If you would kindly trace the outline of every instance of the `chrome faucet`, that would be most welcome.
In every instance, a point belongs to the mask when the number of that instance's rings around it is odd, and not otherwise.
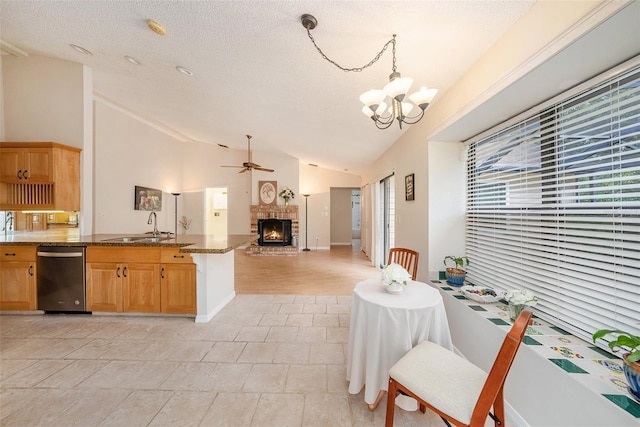
[[[152,211],[149,215],[147,224],[149,224],[149,225],[153,223],[154,227],[152,235],[154,236],[152,237],[158,237],[160,233],[159,232],[157,228],[157,217],[156,212]]]
[[[13,222],[14,220],[12,211],[8,211],[5,216],[5,222],[3,230],[6,236],[7,232],[14,230],[13,229]]]

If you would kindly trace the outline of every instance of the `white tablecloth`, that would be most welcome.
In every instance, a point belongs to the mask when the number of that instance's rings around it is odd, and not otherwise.
[[[393,295],[385,292],[385,286],[380,279],[371,279],[358,283],[354,289],[352,302],[347,365],[347,379],[349,383],[349,393],[358,394],[365,387],[364,401],[373,405],[380,390],[388,390],[388,376],[390,368],[413,347],[424,340],[428,340],[451,350],[453,347],[443,301],[439,291],[424,283],[413,281],[408,283],[401,294]]]

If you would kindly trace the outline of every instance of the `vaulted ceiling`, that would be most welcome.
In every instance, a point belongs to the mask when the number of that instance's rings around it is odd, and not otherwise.
[[[305,162],[340,170],[357,170],[367,166],[392,145],[403,133],[396,125],[380,131],[361,113],[360,93],[385,86],[392,67],[391,52],[386,51],[377,63],[359,73],[342,71],[321,57],[310,41],[300,21],[301,14],[310,13],[320,21],[312,33],[321,49],[333,60],[346,67],[359,67],[369,62],[393,35],[397,34],[397,71],[414,78],[414,90],[421,86],[436,87],[440,91],[433,104],[533,5],[534,1],[242,1],[1,1],[0,6],[0,39],[31,55],[43,55],[86,64],[93,72],[95,94],[169,130],[184,141],[199,141],[243,150],[246,145],[245,133],[253,135],[253,149],[280,150]],[[148,29],[146,20],[153,19],[167,29],[164,37]],[[90,57],[71,48],[70,44],[80,45],[94,53]],[[177,72],[177,65],[193,71],[193,77]],[[136,58],[140,66],[125,60],[125,56]]]

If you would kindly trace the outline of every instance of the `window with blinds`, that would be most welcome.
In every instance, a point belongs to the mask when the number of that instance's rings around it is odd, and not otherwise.
[[[519,288],[532,290],[540,300],[534,308],[538,315],[588,339],[595,330],[602,328],[618,328],[640,335],[640,66],[633,68],[567,98],[539,108],[537,113],[469,144],[466,235],[467,255],[471,261],[467,274],[469,282],[504,290]]]

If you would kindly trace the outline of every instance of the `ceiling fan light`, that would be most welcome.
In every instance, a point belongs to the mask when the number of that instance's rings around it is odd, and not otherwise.
[[[404,99],[405,96],[413,82],[413,79],[409,77],[399,77],[390,81],[383,89],[386,94],[392,98],[400,102]]]
[[[414,108],[414,104],[409,102],[403,102],[401,103],[402,107],[402,112],[403,116],[408,116],[413,109]]]
[[[439,89],[427,89],[426,87],[422,87],[420,90],[410,95],[409,99],[417,105],[423,110],[430,104],[437,93]]]

